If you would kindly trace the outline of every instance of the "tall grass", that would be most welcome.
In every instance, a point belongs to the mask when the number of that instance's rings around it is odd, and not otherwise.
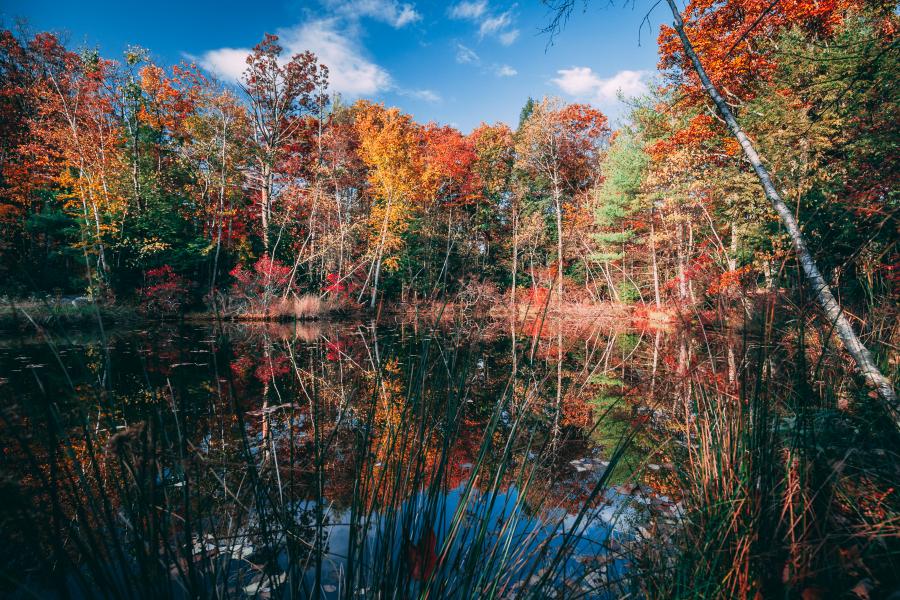
[[[264,302],[256,302],[243,306],[236,310],[225,311],[227,315],[238,320],[252,321],[311,320],[323,319],[338,313],[351,310],[350,306],[332,299],[325,299],[315,294],[304,294],[281,298],[266,298]]]
[[[677,486],[683,493],[680,525],[669,530],[668,544],[640,547],[636,559],[642,593],[649,598],[759,598],[782,597],[823,598],[838,597],[859,598],[886,597],[900,586],[900,503],[894,490],[900,477],[897,466],[897,434],[886,414],[889,408],[878,404],[851,375],[839,352],[829,346],[831,332],[802,310],[788,306],[779,320],[771,309],[762,325],[745,324],[743,336],[707,330],[691,337],[706,343],[681,342],[690,363],[668,394],[674,400],[670,423]],[[725,346],[738,353],[732,382],[720,376],[727,361],[720,350]],[[882,330],[882,348],[890,348],[890,336],[897,334],[896,326]]]

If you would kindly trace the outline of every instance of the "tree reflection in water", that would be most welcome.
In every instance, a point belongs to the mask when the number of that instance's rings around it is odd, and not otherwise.
[[[577,332],[557,330],[549,322],[520,327],[513,338],[504,325],[473,330],[399,325],[232,325],[209,327],[156,325],[140,331],[115,331],[103,341],[88,332],[63,341],[9,340],[0,355],[4,371],[4,469],[18,479],[5,485],[9,494],[3,523],[16,545],[4,551],[11,587],[92,597],[99,590],[122,596],[403,597],[466,597],[556,593],[594,597],[622,594],[629,547],[648,521],[647,507],[673,509],[664,468],[644,469],[647,463],[665,463],[652,439],[653,402],[661,381],[659,353],[667,336],[587,327]]]

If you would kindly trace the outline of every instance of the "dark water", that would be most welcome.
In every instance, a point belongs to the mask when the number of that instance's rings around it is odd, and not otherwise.
[[[4,590],[89,596],[352,597],[612,596],[623,592],[628,547],[639,539],[650,508],[672,509],[674,498],[666,494],[665,465],[652,430],[660,412],[654,405],[666,335],[595,327],[561,333],[533,324],[510,331],[508,322],[442,327],[358,323],[335,325],[146,325],[137,329],[9,334],[0,339],[4,502]]]

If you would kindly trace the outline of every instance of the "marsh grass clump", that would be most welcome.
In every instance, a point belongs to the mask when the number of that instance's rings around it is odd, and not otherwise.
[[[682,494],[680,519],[667,544],[641,546],[635,558],[643,595],[653,598],[876,597],[875,593],[887,597],[900,587],[897,570],[900,553],[900,502],[893,491],[900,478],[895,452],[898,436],[885,414],[886,410],[848,376],[840,354],[824,345],[828,331],[807,331],[808,321],[802,316],[776,335],[775,325],[770,323],[759,338],[747,335],[730,343],[744,349],[726,359],[708,346],[695,348],[701,355],[674,390],[673,421],[668,429],[675,463],[675,484]],[[731,364],[731,380],[714,376],[713,365]],[[717,333],[709,331],[705,337],[708,345]]]

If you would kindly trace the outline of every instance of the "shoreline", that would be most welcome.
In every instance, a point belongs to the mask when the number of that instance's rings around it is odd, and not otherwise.
[[[175,315],[149,315],[141,312],[135,304],[98,304],[88,301],[69,301],[57,302],[24,300],[7,302],[0,306],[0,330],[23,330],[35,326],[62,324],[70,326],[85,325],[97,325],[98,316],[104,324],[114,325],[154,321],[172,323],[289,323],[340,322],[391,318],[403,320],[431,320],[436,322],[507,321],[514,316],[517,322],[560,321],[565,325],[580,325],[605,321],[652,327],[669,327],[682,320],[674,307],[654,307],[611,302],[594,303],[572,302],[564,303],[560,312],[558,305],[543,306],[521,303],[514,309],[506,304],[482,305],[461,305],[455,302],[437,303],[384,303],[373,311],[360,307],[344,307],[326,310],[316,314],[267,314],[250,313],[226,315],[207,310],[189,311]]]

